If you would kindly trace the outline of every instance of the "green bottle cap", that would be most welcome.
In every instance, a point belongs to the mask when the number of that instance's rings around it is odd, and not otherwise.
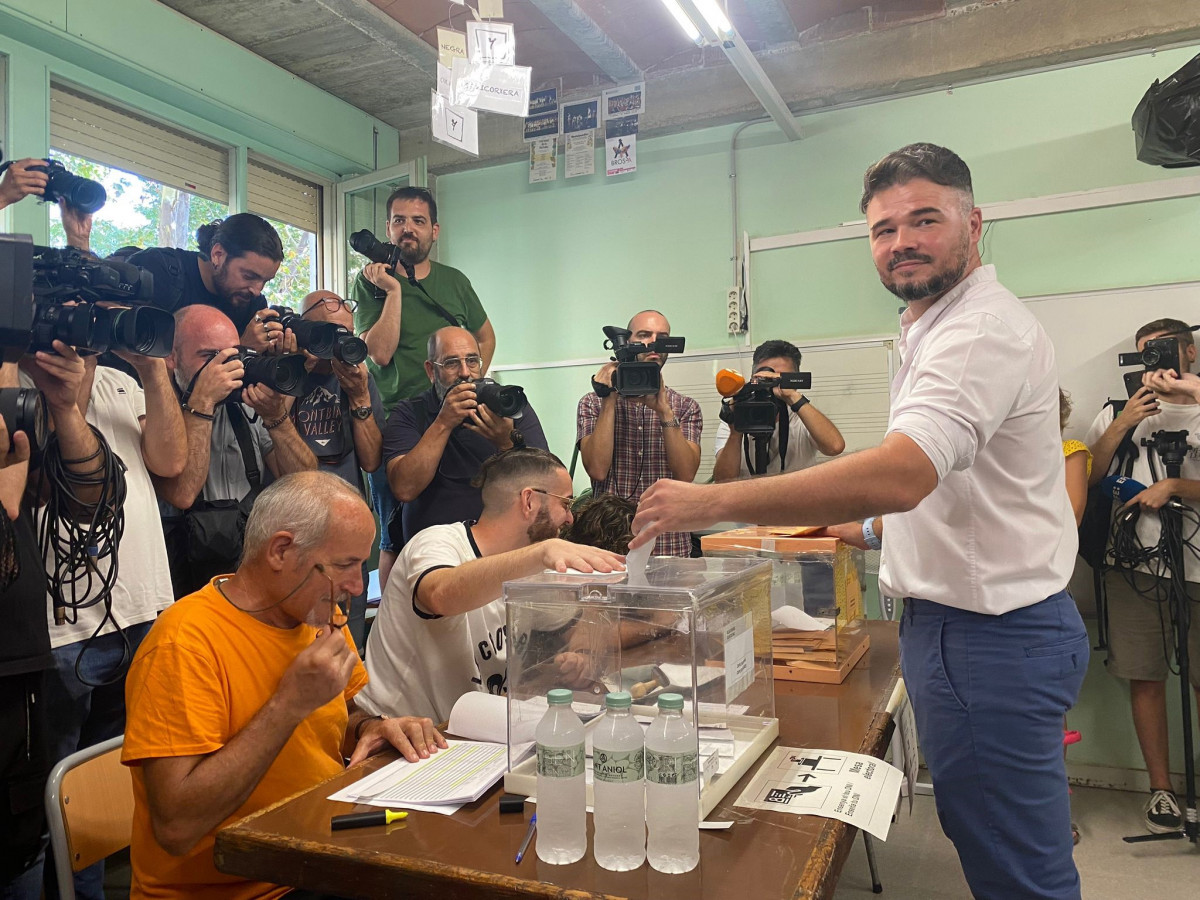
[[[664,693],[659,696],[658,701],[658,705],[660,709],[669,710],[683,710],[683,695],[676,693]]]
[[[632,696],[628,691],[608,692],[605,700],[607,708],[614,709],[629,709],[632,705]]]
[[[559,688],[550,690],[547,695],[547,700],[550,705],[570,705],[573,701],[573,692],[568,689]]]

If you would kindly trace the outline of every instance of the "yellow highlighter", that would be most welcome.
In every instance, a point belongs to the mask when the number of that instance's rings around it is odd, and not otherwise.
[[[341,830],[364,827],[387,825],[406,819],[409,814],[405,811],[381,810],[370,812],[341,815],[332,817],[330,825],[331,830]]]

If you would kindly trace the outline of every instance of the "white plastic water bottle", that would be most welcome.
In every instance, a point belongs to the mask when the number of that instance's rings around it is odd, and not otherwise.
[[[536,851],[539,859],[549,864],[569,864],[581,859],[586,851],[585,733],[581,721],[572,709],[573,692],[566,689],[553,689],[548,692],[549,709],[535,730],[537,774],[537,826]]]
[[[641,867],[646,853],[644,761],[645,743],[643,730],[631,713],[632,697],[628,691],[607,693],[605,718],[593,728],[594,858],[601,867],[615,871],[626,871]]]
[[[659,696],[657,717],[646,734],[646,803],[648,831],[647,857],[652,868],[663,873],[683,873],[692,870],[699,862],[699,775],[697,734],[692,724],[683,717],[683,699],[680,694],[666,693]]]

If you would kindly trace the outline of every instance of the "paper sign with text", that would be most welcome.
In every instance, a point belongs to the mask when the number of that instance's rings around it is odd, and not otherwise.
[[[529,66],[493,65],[465,59],[455,59],[452,69],[452,97],[455,105],[507,115],[525,117],[528,113],[531,72]]]

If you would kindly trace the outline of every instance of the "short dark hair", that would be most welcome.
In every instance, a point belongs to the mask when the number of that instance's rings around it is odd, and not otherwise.
[[[969,168],[959,156],[949,149],[930,143],[921,142],[908,145],[888,154],[868,168],[864,176],[864,187],[859,209],[865,213],[872,198],[880,191],[918,179],[927,180],[936,184],[953,188],[965,193],[974,206],[971,174]]]
[[[427,188],[411,186],[406,186],[394,190],[389,196],[386,203],[387,218],[390,222],[392,205],[395,201],[400,200],[408,201],[413,200],[423,201],[428,206],[431,224],[438,224],[437,204],[432,194]]]
[[[628,546],[633,537],[631,526],[637,508],[636,503],[610,493],[601,493],[588,498],[574,511],[572,523],[563,535],[564,539],[575,543],[589,545],[620,554],[628,554]]]
[[[531,479],[541,479],[554,474],[559,469],[566,471],[566,467],[558,457],[548,451],[538,448],[515,448],[497,453],[485,460],[471,484],[481,491],[485,509],[492,502],[502,499],[504,494],[511,490],[524,488]]]
[[[1184,344],[1194,344],[1195,340],[1190,326],[1183,321],[1171,318],[1161,318],[1148,323],[1139,328],[1135,336],[1135,346],[1145,337],[1152,334],[1164,334],[1175,337]]]
[[[801,363],[801,352],[794,344],[785,340],[768,340],[759,345],[755,350],[752,359],[752,367],[756,370],[760,363],[768,359],[779,358],[786,358],[792,361],[798,370]]]
[[[220,244],[230,258],[237,258],[249,253],[254,253],[276,262],[283,261],[283,247],[279,234],[267,220],[250,213],[240,213],[202,225],[197,229],[196,236],[200,255],[205,261],[210,261],[212,246]]]

